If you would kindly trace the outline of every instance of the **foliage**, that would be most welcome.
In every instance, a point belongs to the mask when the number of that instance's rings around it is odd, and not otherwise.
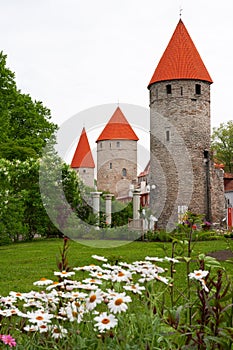
[[[131,349],[139,350],[152,349],[195,349],[199,350],[210,349],[231,350],[233,343],[233,330],[232,317],[233,313],[232,296],[232,278],[218,261],[204,254],[197,254],[195,261],[191,260],[192,246],[190,251],[186,250],[189,244],[175,241],[171,252],[171,257],[158,255],[144,256],[144,260],[128,262],[122,261],[122,257],[115,259],[115,266],[109,251],[105,250],[107,256],[92,255],[91,259],[95,259],[95,264],[80,265],[71,270],[67,255],[70,242],[65,238],[61,254],[61,264],[51,280],[44,278],[34,283],[34,291],[23,293],[10,291],[9,296],[0,298],[2,333],[7,334],[11,340],[17,342],[17,349],[65,349],[70,350],[75,348],[86,349],[112,349],[116,350]],[[184,245],[182,256],[176,256],[176,248],[179,244]],[[182,279],[181,285],[177,284],[176,270],[180,268]],[[192,263],[193,273],[184,268]],[[41,322],[47,314],[51,318]],[[53,281],[56,278],[60,279],[54,285]],[[38,292],[36,288],[44,290]],[[99,318],[103,321],[98,323]]]
[[[71,211],[80,215],[79,210],[85,208],[84,200],[81,193],[85,190],[77,175],[68,165],[64,163],[57,157],[53,156],[49,167],[46,170],[46,164],[40,160],[28,159],[24,161],[16,160],[11,161],[4,159],[0,159],[0,224],[0,244],[8,243],[12,241],[25,240],[30,240],[37,236],[44,236],[63,235],[62,231],[68,219],[67,214],[63,207],[64,203],[69,207]],[[48,215],[47,210],[49,206],[53,221]],[[44,178],[39,175],[44,172]],[[40,192],[43,186],[44,194]],[[85,219],[86,211],[82,218]],[[51,191],[54,196],[51,195]]]
[[[233,121],[229,121],[226,123],[221,123],[219,127],[220,128],[215,128],[213,129],[212,138],[212,149],[214,153],[214,158],[217,163],[224,164],[224,170],[227,172],[233,172]]]
[[[46,144],[57,128],[57,126],[50,121],[51,117],[50,111],[39,102],[37,101],[33,101],[29,95],[24,94],[16,87],[15,76],[6,65],[6,56],[0,51],[0,132],[1,136],[0,145],[0,158],[4,158],[10,160],[16,159],[25,160],[29,158],[37,158],[41,156],[43,148]]]

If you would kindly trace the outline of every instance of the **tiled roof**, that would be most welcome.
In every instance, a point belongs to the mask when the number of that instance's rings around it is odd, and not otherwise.
[[[206,81],[212,84],[212,80],[191,38],[186,28],[181,19],[180,19],[166,49],[163,54],[158,64],[152,77],[148,87],[152,84],[161,81],[180,79],[189,79]]]
[[[86,128],[83,128],[79,141],[72,160],[71,165],[72,168],[95,168],[95,166],[92,154],[87,136],[85,129]]]
[[[123,113],[119,107],[117,107],[117,108],[105,127],[98,138],[96,142],[106,140],[133,140],[137,141],[138,139],[137,135],[136,135]]]

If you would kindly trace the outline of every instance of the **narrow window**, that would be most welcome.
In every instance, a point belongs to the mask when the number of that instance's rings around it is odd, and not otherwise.
[[[120,148],[120,142],[118,140],[116,144],[117,148]]]
[[[180,91],[181,96],[183,96],[183,86],[182,88],[181,86]]]
[[[83,169],[83,173],[86,173],[86,169]]]
[[[110,144],[109,143],[110,146],[110,150],[111,148],[111,141]]]
[[[109,166],[110,168],[111,170],[112,168],[112,164],[111,162]]]
[[[200,84],[196,84],[195,87],[195,93],[198,95],[202,94],[201,93],[201,85]]]
[[[170,141],[170,131],[168,130],[166,130],[166,141]]]
[[[172,89],[171,84],[167,84],[169,85],[166,85],[166,90],[167,94],[171,94],[172,93]]]
[[[156,89],[156,99],[158,99],[158,89]]]
[[[122,176],[126,176],[127,175],[127,171],[126,168],[123,168],[122,171]]]
[[[102,142],[100,142],[100,148],[102,148]]]

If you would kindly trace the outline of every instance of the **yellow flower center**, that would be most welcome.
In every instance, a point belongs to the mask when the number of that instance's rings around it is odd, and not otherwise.
[[[95,301],[96,299],[96,295],[92,295],[89,300],[90,300],[91,303]]]
[[[37,315],[36,320],[41,321],[44,319],[42,316],[38,316]]]
[[[44,277],[39,280],[41,281],[46,281],[47,279],[48,278],[44,278]]]
[[[121,298],[119,298],[115,300],[115,305],[119,306],[120,305],[123,303],[123,299]]]
[[[126,275],[122,272],[119,272],[118,275],[120,277],[122,277]]]
[[[111,321],[107,318],[104,318],[101,322],[104,324],[107,324]]]

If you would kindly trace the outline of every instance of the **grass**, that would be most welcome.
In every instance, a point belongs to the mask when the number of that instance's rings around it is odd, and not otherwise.
[[[25,243],[14,244],[0,247],[0,264],[1,268],[0,279],[0,295],[6,295],[11,291],[27,292],[33,289],[33,282],[43,277],[54,279],[53,271],[57,270],[56,259],[60,257],[59,249],[64,245],[62,239],[49,239],[47,240],[41,240]],[[132,262],[138,260],[142,260],[147,256],[156,256],[161,257],[171,255],[171,243],[150,242],[131,242],[117,247],[99,248],[70,241],[70,245],[68,257],[70,266],[79,266],[86,265],[94,262],[90,255],[96,254],[106,256],[110,262],[120,261]],[[216,240],[218,241],[199,242],[194,246],[193,257],[201,253],[207,253],[228,248],[225,240]],[[180,263],[177,272],[177,279],[182,283],[183,276],[182,265]],[[108,246],[108,242],[106,242],[105,246]]]

